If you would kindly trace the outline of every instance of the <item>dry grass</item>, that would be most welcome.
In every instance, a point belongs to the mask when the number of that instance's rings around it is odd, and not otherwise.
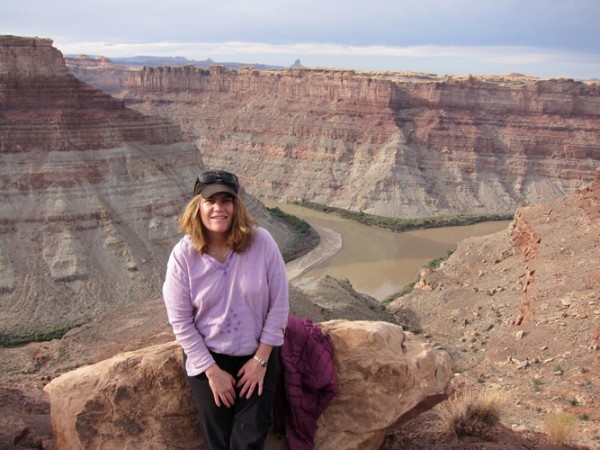
[[[576,419],[574,415],[563,411],[562,411],[549,414],[546,420],[546,428],[551,438],[555,444],[565,444],[569,439],[573,431],[575,425]]]
[[[441,425],[444,431],[455,436],[457,438],[468,436],[472,436],[488,440],[491,436],[491,430],[500,423],[500,417],[505,404],[505,397],[499,390],[485,389],[477,391],[471,389],[455,394],[446,401],[437,405],[436,410],[440,418]]]

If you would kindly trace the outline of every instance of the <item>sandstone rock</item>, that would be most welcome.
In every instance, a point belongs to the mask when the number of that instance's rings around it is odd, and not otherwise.
[[[70,450],[108,448],[131,449],[184,449],[201,448],[201,439],[197,423],[195,408],[181,365],[181,350],[176,341],[132,352],[120,354],[110,359],[66,373],[48,384],[45,389],[50,399],[52,421],[57,448]],[[319,324],[333,340],[339,392],[318,421],[315,449],[377,449],[391,426],[405,421],[446,397],[452,375],[449,355],[418,341],[414,336],[403,333],[400,327],[384,322],[348,321],[336,320]],[[285,448],[285,443],[270,435],[267,448],[272,450]]]
[[[0,408],[0,448],[5,449],[35,449],[42,448],[42,441],[33,428],[27,424],[9,408]]]
[[[318,428],[315,438],[315,448],[323,450],[379,449],[387,432],[392,426],[403,423],[435,405],[449,395],[452,376],[451,360],[447,353],[436,350],[407,333],[403,333],[400,327],[386,322],[349,321],[336,320],[321,323],[322,330],[331,337],[334,348],[334,356],[338,385],[338,392],[317,423]]]
[[[52,432],[50,424],[50,409],[48,401],[44,396],[42,391],[25,385],[15,385],[9,387],[0,382],[0,449],[23,450],[38,449],[51,450],[55,449],[52,437]]]
[[[66,450],[111,448],[128,449],[162,449],[173,448],[192,449],[201,447],[194,406],[187,382],[183,375],[180,348],[176,341],[129,353],[123,353],[94,365],[86,366],[65,374],[49,383],[45,389],[50,398],[52,423],[57,448]]]

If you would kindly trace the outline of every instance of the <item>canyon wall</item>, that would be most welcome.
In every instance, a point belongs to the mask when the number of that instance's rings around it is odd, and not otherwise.
[[[136,70],[135,67],[131,67],[116,63],[108,58],[100,56],[79,55],[75,57],[65,57],[65,62],[69,72],[79,79],[90,85],[95,87],[111,95],[118,93],[126,87],[129,74],[130,71]]]
[[[594,178],[594,169],[600,162],[600,84],[560,80],[538,80],[521,77],[440,77],[426,74],[386,73],[303,69],[272,71],[245,69],[235,71],[216,66],[206,69],[187,67],[149,67],[129,73],[128,88],[117,95],[137,110],[170,118],[180,125],[187,140],[196,143],[208,167],[220,167],[239,172],[251,193],[291,201],[306,201],[386,216],[424,216],[464,214],[512,213],[519,206],[552,199],[585,185]]]
[[[161,288],[168,255],[179,235],[175,219],[191,195],[193,182],[204,165],[195,144],[183,142],[179,126],[162,118],[152,117],[125,107],[123,102],[85,84],[68,73],[62,54],[46,39],[0,36],[0,342],[5,343],[15,339],[63,331],[88,321],[106,311],[128,305],[162,301]],[[273,221],[255,199],[248,198],[250,209],[274,234],[280,245],[285,245],[287,232],[283,226]]]

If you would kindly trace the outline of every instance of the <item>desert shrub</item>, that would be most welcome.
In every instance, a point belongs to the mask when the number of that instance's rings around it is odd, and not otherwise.
[[[0,347],[18,347],[33,342],[41,342],[50,341],[54,339],[60,339],[71,329],[79,325],[61,325],[41,331],[37,331],[23,334],[0,334]]]
[[[546,420],[546,428],[551,438],[555,444],[563,444],[567,442],[573,430],[576,420],[575,416],[573,414],[563,411],[562,411],[549,414]]]
[[[490,439],[493,428],[499,424],[501,413],[505,403],[504,397],[500,391],[493,389],[485,389],[477,391],[470,389],[451,396],[448,400],[439,404],[435,408],[439,416],[442,428],[446,432],[453,435],[457,438],[468,436],[478,437],[484,439]]]
[[[447,251],[447,254],[429,261],[425,266],[426,267],[430,269],[435,270],[439,268],[443,262],[444,262],[452,255],[453,251]]]
[[[295,235],[291,243],[288,248],[282,249],[282,254],[283,258],[286,263],[301,256],[309,250],[318,245],[320,238],[317,232],[311,227],[309,223],[295,216],[286,213],[278,207],[267,208],[270,214],[274,217],[288,225]]]

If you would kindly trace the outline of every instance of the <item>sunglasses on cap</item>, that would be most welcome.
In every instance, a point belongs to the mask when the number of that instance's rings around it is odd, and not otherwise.
[[[195,182],[194,191],[194,195],[198,195],[208,186],[217,183],[225,185],[231,188],[237,194],[239,187],[239,181],[237,176],[231,173],[224,171],[208,171],[200,174]]]

